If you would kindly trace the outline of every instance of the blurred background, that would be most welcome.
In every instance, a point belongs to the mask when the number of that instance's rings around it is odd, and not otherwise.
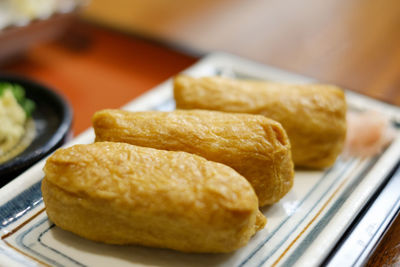
[[[264,63],[273,65],[328,81],[338,83],[355,90],[368,84],[371,92],[378,88],[385,90],[398,90],[400,83],[397,77],[397,85],[391,85],[389,81],[394,76],[399,77],[400,47],[400,0],[385,0],[381,1],[371,0],[257,0],[253,1],[239,0],[214,0],[195,1],[179,0],[175,1],[159,0],[142,1],[138,0],[117,0],[112,2],[105,0],[92,0],[84,13],[84,17],[97,22],[140,34],[173,42],[204,53],[216,50],[231,52]],[[376,80],[377,69],[385,68],[386,76]]]
[[[150,0],[146,1],[132,0],[0,0],[0,67],[4,71],[14,72],[39,79],[61,90],[72,103],[74,107],[85,104],[87,113],[106,106],[117,107],[187,67],[209,52],[218,51],[228,52],[259,62],[302,74],[377,98],[393,104],[400,105],[400,1],[396,0],[301,0],[257,0],[253,1],[237,0],[200,1],[188,0]],[[90,126],[90,118],[76,118],[74,132],[80,132]],[[104,88],[96,102],[92,100],[88,88],[100,88]],[[106,92],[112,88],[118,91],[118,97],[110,97]]]
[[[81,61],[91,53],[98,56],[98,60],[91,63],[100,65],[113,60],[132,68],[134,62],[158,59],[163,63],[163,57],[156,53],[167,48],[181,55],[168,63],[173,70],[160,76],[165,78],[189,65],[198,58],[212,51],[228,52],[260,62],[316,78],[322,81],[336,84],[394,104],[400,103],[400,96],[397,92],[400,85],[400,0],[377,0],[257,0],[253,1],[237,0],[200,1],[188,0],[150,0],[146,1],[134,0],[0,0],[0,65],[7,69],[21,72],[22,65],[11,67],[18,57],[33,60],[33,55],[39,55],[42,67],[46,58],[60,65],[66,64],[66,60],[57,61],[55,51],[62,57],[61,46],[79,56]],[[108,54],[97,55],[94,48],[103,45]],[[116,74],[116,69],[107,69],[109,75]],[[39,69],[31,68],[26,74],[30,75]],[[164,66],[149,72],[163,72]],[[49,41],[58,41],[57,45],[49,46]],[[129,62],[121,63],[124,58]],[[90,74],[88,68],[84,72]]]
[[[393,96],[399,85],[400,39],[400,2],[396,0],[324,0],[257,0],[253,1],[237,0],[200,1],[188,0],[150,0],[146,1],[134,0],[94,0],[90,1],[74,0],[0,0],[0,27],[4,27],[13,12],[7,12],[6,3],[12,3],[30,18],[47,18],[54,13],[72,13],[81,19],[139,36],[166,43],[198,56],[211,51],[226,51],[258,61],[318,78],[318,79],[338,84],[354,90],[362,90],[375,97],[393,102],[392,97],[386,98],[382,94]],[[16,15],[15,25],[25,25],[28,20]],[[0,54],[10,54],[3,45]],[[45,39],[44,33],[35,32],[36,36]],[[11,47],[15,49],[24,45],[14,43]],[[60,17],[58,22],[51,25],[64,23]],[[56,35],[48,29],[47,35]],[[382,69],[386,69],[384,75],[380,73]],[[65,25],[59,25],[55,32]],[[0,42],[5,44],[4,37]],[[20,42],[26,43],[26,38]]]

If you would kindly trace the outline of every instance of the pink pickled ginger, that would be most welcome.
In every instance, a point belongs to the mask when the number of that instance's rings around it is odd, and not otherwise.
[[[362,157],[371,157],[381,153],[386,146],[395,138],[395,132],[388,118],[381,114],[375,111],[357,112],[350,112],[347,113],[347,133],[345,145],[343,153],[345,157],[355,156]]]

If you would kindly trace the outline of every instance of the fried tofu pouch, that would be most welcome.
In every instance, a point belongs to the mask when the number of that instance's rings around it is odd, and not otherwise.
[[[105,141],[124,142],[141,146],[174,151],[183,151],[199,155],[207,159],[228,165],[246,178],[253,187],[258,197],[260,206],[274,203],[280,200],[292,187],[294,174],[289,141],[285,132],[279,123],[259,115],[239,114],[200,110],[164,112],[157,111],[139,112],[132,112],[120,110],[104,110],[96,113],[93,117],[93,125],[96,136],[96,141]]]
[[[42,183],[42,193],[48,216],[57,226],[91,240],[112,244],[139,244],[147,246],[166,248],[187,252],[229,252],[244,246],[255,232],[264,227],[266,220],[258,209],[258,202],[254,191],[248,181],[228,166],[210,161],[198,156],[183,152],[165,151],[135,146],[123,143],[100,142],[92,144],[75,146],[57,151],[48,159],[44,168],[45,177]]]
[[[259,81],[239,80],[220,77],[210,77],[196,78],[180,75],[174,79],[174,96],[177,108],[182,109],[202,109],[241,113],[259,114],[280,122],[286,131],[291,143],[294,165],[312,168],[323,168],[331,166],[341,152],[344,144],[346,132],[346,104],[344,92],[336,86],[316,84],[288,84],[272,82]]]

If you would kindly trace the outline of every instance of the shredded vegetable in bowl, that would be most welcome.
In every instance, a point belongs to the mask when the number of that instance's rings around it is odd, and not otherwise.
[[[35,133],[35,129],[34,122],[32,118],[32,113],[35,108],[35,103],[31,100],[26,98],[24,89],[21,86],[8,83],[0,83],[0,164],[12,158],[22,152],[33,140]]]

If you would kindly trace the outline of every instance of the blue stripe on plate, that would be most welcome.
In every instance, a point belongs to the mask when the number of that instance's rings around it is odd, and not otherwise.
[[[292,266],[302,254],[328,223],[335,214],[337,210],[341,207],[351,193],[368,171],[372,168],[376,161],[373,162],[370,162],[366,167],[365,165],[363,169],[346,189],[335,202],[332,206],[312,229],[310,232],[299,245],[290,256],[288,260],[282,266]],[[260,266],[269,259],[265,258],[260,262]]]
[[[36,256],[41,259],[45,261],[53,266],[64,266],[55,259],[50,258],[35,250],[33,246],[38,243],[42,246],[52,251],[58,255],[66,259],[75,266],[87,266],[83,264],[68,256],[53,248],[48,246],[42,242],[41,237],[56,225],[52,224],[38,235],[37,240],[36,238],[37,243],[31,242],[32,241],[25,242],[25,239],[28,234],[48,221],[47,215],[46,217],[41,219],[41,220],[31,227],[16,237],[16,241],[18,245]],[[68,266],[72,266],[70,263]]]
[[[51,250],[57,254],[63,257],[64,257],[78,266],[87,266],[83,264],[70,257],[51,247],[42,242],[42,239],[43,235],[47,233],[51,228],[55,227],[55,224],[51,224],[51,226],[44,231],[39,235],[37,240],[42,246],[47,248],[47,249]]]
[[[325,227],[347,199],[358,185],[368,173],[375,165],[380,157],[380,156],[374,158],[357,174],[356,178],[353,178],[351,183],[332,206],[319,221],[316,225],[304,239],[283,264],[282,266],[292,266],[311,244],[313,241]],[[261,264],[262,265],[267,259],[264,259]]]
[[[256,249],[251,252],[248,257],[243,260],[238,266],[244,266],[257,252],[263,248],[266,244],[283,226],[295,213],[298,208],[312,195],[323,181],[325,177],[329,175],[334,169],[333,167],[328,169],[315,185],[312,188],[301,201],[295,210],[280,223],[278,227],[274,229],[268,237],[258,245]],[[354,165],[354,158],[350,161],[345,163],[341,168],[337,177],[327,188],[320,196],[320,198],[313,206],[303,217],[298,224],[289,231],[287,235],[281,239],[281,241],[278,246],[275,246],[271,251],[264,259],[267,260],[274,254],[287,239],[298,227],[305,219],[315,208],[320,201],[326,194],[340,179],[343,175],[349,168],[350,166]]]
[[[0,225],[0,229],[1,229],[8,225],[17,220],[29,211],[37,206],[42,203],[42,196],[40,186],[41,188],[41,181],[40,181],[25,190],[17,196],[4,204],[0,206],[0,218],[1,222]]]

